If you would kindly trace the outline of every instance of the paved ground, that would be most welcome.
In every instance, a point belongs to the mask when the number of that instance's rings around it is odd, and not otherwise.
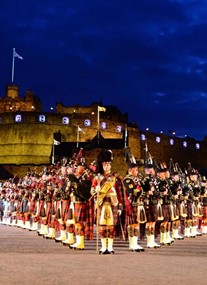
[[[177,241],[170,246],[163,246],[158,249],[147,249],[143,252],[139,253],[129,252],[127,242],[120,241],[116,240],[114,245],[115,255],[98,255],[96,252],[96,240],[92,241],[86,241],[84,251],[75,251],[51,240],[47,240],[37,235],[36,232],[32,232],[18,228],[0,225],[0,284],[9,285],[43,285],[47,284],[52,285],[79,284],[83,285],[88,284],[112,284],[119,285],[126,284],[131,285],[135,284],[156,285],[171,285],[188,284],[201,285],[207,283],[207,235],[199,237]],[[146,247],[146,241],[143,241],[139,244]]]

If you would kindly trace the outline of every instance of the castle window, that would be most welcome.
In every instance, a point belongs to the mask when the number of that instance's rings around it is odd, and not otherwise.
[[[39,115],[38,119],[40,123],[41,122],[45,122],[46,120],[46,119],[45,115]]]
[[[146,140],[146,138],[145,134],[141,134],[140,138],[141,138],[142,141]]]
[[[198,143],[196,143],[195,146],[196,149],[200,149],[200,144]]]
[[[68,125],[70,122],[69,118],[67,117],[63,117],[62,120],[62,124]]]
[[[91,126],[91,120],[89,119],[85,119],[84,122],[84,126],[89,127]]]
[[[18,115],[15,115],[15,122],[17,123],[21,123],[22,121],[22,117],[19,113]]]
[[[100,125],[101,129],[106,129],[106,122],[101,122]]]
[[[183,147],[187,147],[187,142],[185,141],[183,141]]]
[[[174,139],[170,139],[169,143],[170,141],[170,145],[174,145]]]
[[[156,139],[156,143],[160,143],[161,140],[160,137],[157,136]]]
[[[116,132],[122,132],[122,127],[121,126],[117,126],[116,128]]]

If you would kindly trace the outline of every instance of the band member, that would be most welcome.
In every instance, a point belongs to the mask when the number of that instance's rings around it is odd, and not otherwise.
[[[31,191],[27,190],[26,189],[25,194],[23,198],[22,205],[23,216],[24,224],[22,228],[25,229],[29,229],[31,225],[30,222],[31,213],[30,210]]]
[[[172,159],[171,157],[169,165],[170,177],[169,181],[170,185],[170,189],[172,194],[171,200],[175,218],[173,222],[172,223],[172,238],[175,240],[180,240],[185,238],[179,234],[179,229],[181,229],[181,215],[180,206],[182,202],[182,185],[185,181],[185,176],[177,163],[174,164]]]
[[[11,197],[10,208],[12,217],[11,224],[12,226],[16,226],[17,220],[17,211],[18,197],[16,193],[14,193]]]
[[[145,223],[146,221],[146,215],[145,210],[143,204],[143,192],[138,174],[139,170],[136,161],[135,161],[128,163],[128,173],[125,177],[123,181],[124,186],[127,196],[126,203],[127,225],[129,244],[129,250],[137,252],[144,251],[144,248],[138,244],[138,240],[140,228],[140,223]]]
[[[193,235],[197,236],[201,236],[202,234],[199,230],[198,232],[199,224],[200,220],[202,220],[202,213],[201,198],[200,193],[201,195],[201,190],[200,186],[194,186],[193,189],[193,204],[192,221],[192,226],[191,231]]]
[[[99,251],[100,254],[114,254],[113,243],[115,235],[115,228],[118,223],[118,215],[121,215],[123,207],[122,193],[119,192],[121,188],[117,184],[117,179],[115,175],[111,171],[111,164],[113,157],[111,150],[101,150],[97,158],[96,168],[97,176],[93,179],[91,192],[94,196],[96,200],[96,226],[100,227],[99,233],[101,238],[101,243],[102,247]]]
[[[169,207],[170,203],[169,196],[168,190],[169,192],[169,186],[165,177],[165,169],[163,168],[159,168],[161,169],[157,169],[157,171],[158,185],[160,194],[161,202],[162,206],[163,220],[160,225],[160,244],[166,245],[170,245],[172,241],[169,235],[169,228],[170,216]]]
[[[66,240],[62,241],[63,245],[71,245],[75,243],[75,239],[74,241],[75,235],[75,230],[74,223],[75,225],[74,214],[74,205],[72,200],[71,202],[71,198],[73,198],[73,194],[71,191],[71,182],[68,178],[66,181],[66,187],[65,191],[67,196],[68,196],[68,210],[65,216],[66,222],[65,220],[66,226],[66,236],[67,236]],[[72,174],[72,172],[69,173]]]
[[[66,183],[64,178],[63,177],[59,180],[58,185],[58,190],[60,198],[57,218],[57,222],[59,223],[60,231],[60,236],[55,239],[56,242],[63,242],[67,239],[66,230],[66,217],[69,207],[69,193],[70,192],[66,191]]]
[[[149,162],[145,164],[145,176],[143,180],[142,181],[142,186],[145,196],[144,201],[144,205],[147,219],[145,227],[146,228],[147,246],[149,248],[159,248],[160,246],[159,244],[155,242],[155,229],[156,223],[162,221],[163,219],[162,208],[159,200],[159,193],[157,187],[157,181],[155,177],[155,170],[154,165],[152,161],[149,161]]]
[[[201,183],[201,193],[202,209],[202,214],[203,212],[202,221],[202,234],[205,235],[207,234],[207,182],[205,177],[203,177]]]
[[[48,228],[48,233],[45,235],[44,236],[45,238],[54,239],[55,237],[55,227],[53,227],[52,216],[52,212],[53,198],[54,188],[51,182],[47,182],[47,187],[45,200],[46,204],[46,215],[47,219],[46,223]]]
[[[21,227],[21,229],[24,225],[24,221],[23,208],[23,197],[25,193],[25,191],[21,189],[18,194],[17,212],[17,227]]]
[[[39,203],[37,215],[37,218],[40,224],[40,229],[36,231],[39,236],[46,236],[48,233],[47,223],[46,206],[46,187],[44,186],[41,190],[40,188],[39,197]]]
[[[39,205],[39,194],[38,190],[37,190],[32,193],[31,204],[30,203],[31,209],[31,226],[29,230],[32,231],[37,231],[38,229],[38,216],[37,216]]]
[[[67,166],[67,172],[66,185],[65,192],[68,198],[68,210],[66,214],[65,212],[65,216],[66,222],[65,220],[66,228],[66,239],[63,241],[62,242],[63,245],[71,245],[75,243],[75,239],[74,241],[75,235],[75,228],[74,226],[75,222],[73,218],[74,218],[74,205],[72,201],[71,200],[71,196],[72,198],[73,194],[70,190],[71,182],[68,177],[70,174],[74,174],[76,168],[74,166],[74,161],[70,161]]]
[[[189,195],[187,201],[187,227],[190,227],[190,237],[196,237],[197,235],[201,235],[201,233],[197,231],[198,221],[198,206],[200,191],[200,187],[198,179],[198,172],[194,169],[191,167],[191,163],[188,163],[187,172],[187,176],[189,187]]]
[[[179,234],[180,222],[180,197],[182,193],[182,189],[180,184],[179,183],[174,181],[171,185],[170,188],[172,195],[171,202],[172,200],[172,209],[174,213],[174,217],[175,217],[173,222],[172,223],[172,238],[176,240],[182,240],[185,238]]]
[[[192,221],[191,234],[194,236],[198,236],[203,234],[197,230],[199,227],[200,220],[202,219],[201,206],[200,200],[201,184],[199,178],[199,174],[197,170],[193,169],[192,168],[189,174],[190,182],[190,183],[192,190],[193,201],[192,206]]]
[[[68,247],[80,250],[84,249],[84,240],[86,232],[88,232],[88,226],[92,232],[93,227],[93,223],[92,216],[89,215],[89,205],[88,201],[91,195],[90,193],[91,187],[91,181],[88,176],[86,172],[86,165],[84,159],[78,163],[75,173],[69,175],[70,187],[70,191],[71,195],[70,196],[71,202],[74,207],[74,212],[72,209],[72,215],[71,220],[74,221],[75,231],[76,242]]]
[[[4,202],[4,207],[3,220],[2,224],[9,225],[11,221],[11,215],[10,206],[11,202],[10,195],[9,193],[6,193],[5,198],[6,198]]]

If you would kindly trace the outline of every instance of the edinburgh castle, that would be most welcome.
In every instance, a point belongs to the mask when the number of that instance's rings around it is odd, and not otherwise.
[[[93,103],[89,106],[64,106],[64,103],[56,103],[56,109],[46,113],[43,110],[41,100],[29,89],[23,98],[19,96],[19,89],[17,85],[7,85],[5,97],[0,99],[0,128],[1,132],[0,141],[0,165],[48,165],[54,162],[60,161],[63,157],[69,157],[81,147],[84,152],[84,156],[88,165],[96,159],[97,154],[101,148],[111,149],[114,157],[114,168],[118,170],[124,174],[126,170],[125,153],[125,148],[129,147],[131,153],[139,162],[141,166],[144,161],[147,147],[153,158],[158,163],[164,161],[168,164],[171,158],[176,162],[184,169],[189,161],[198,170],[206,174],[207,164],[207,140],[199,141],[189,137],[181,138],[171,135],[152,133],[146,130],[143,131],[134,123],[129,122],[127,113],[122,114],[115,106],[103,106],[101,101]],[[99,112],[99,106],[105,110]]]

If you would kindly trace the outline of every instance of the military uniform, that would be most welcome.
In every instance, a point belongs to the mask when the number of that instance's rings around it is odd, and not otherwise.
[[[128,166],[128,173],[125,177],[123,181],[124,186],[126,193],[126,204],[127,224],[129,244],[129,249],[133,251],[139,252],[140,251],[144,251],[144,248],[139,245],[138,244],[138,239],[140,228],[140,224],[145,223],[147,219],[146,218],[145,207],[144,209],[143,195],[142,197],[143,192],[140,180],[138,176],[138,167],[136,163],[129,163]]]
[[[160,246],[159,244],[155,242],[155,227],[157,222],[163,219],[162,210],[159,200],[159,194],[156,187],[156,178],[150,175],[146,175],[142,182],[142,186],[144,193],[144,206],[145,208],[147,221],[146,222],[146,227],[147,247],[150,248],[159,248]]]
[[[207,182],[205,177],[203,177],[201,183],[201,198],[202,214],[202,224],[201,228],[202,230],[202,234],[205,235],[207,234]]]
[[[165,177],[165,169],[163,168],[164,169],[160,169],[157,171],[158,181],[158,186],[160,195],[160,199],[162,208],[163,219],[160,225],[160,244],[166,245],[170,245],[173,240],[170,236],[170,223],[173,219],[172,218],[172,202],[170,201],[169,184],[166,178]]]
[[[86,232],[90,231],[92,236],[93,227],[93,223],[92,216],[89,215],[89,203],[88,201],[91,195],[90,193],[91,187],[91,180],[88,176],[85,170],[86,166],[84,162],[80,162],[77,166],[77,170],[76,170],[75,174],[70,174],[68,178],[70,182],[70,193],[71,193],[70,197],[72,205],[74,208],[72,215],[71,220],[74,221],[75,231],[76,242],[68,247],[78,249],[84,249],[84,241]]]
[[[121,189],[117,184],[117,179],[115,175],[111,171],[111,162],[113,158],[111,151],[107,150],[101,150],[97,158],[97,163],[96,170],[98,174],[93,180],[92,185],[92,191],[91,191],[94,196],[96,205],[96,226],[100,227],[99,232],[101,239],[101,243],[102,247],[99,251],[100,254],[109,254],[114,253],[113,247],[113,243],[115,235],[115,229],[119,221],[118,215],[122,215],[121,214],[123,207],[123,203]]]

